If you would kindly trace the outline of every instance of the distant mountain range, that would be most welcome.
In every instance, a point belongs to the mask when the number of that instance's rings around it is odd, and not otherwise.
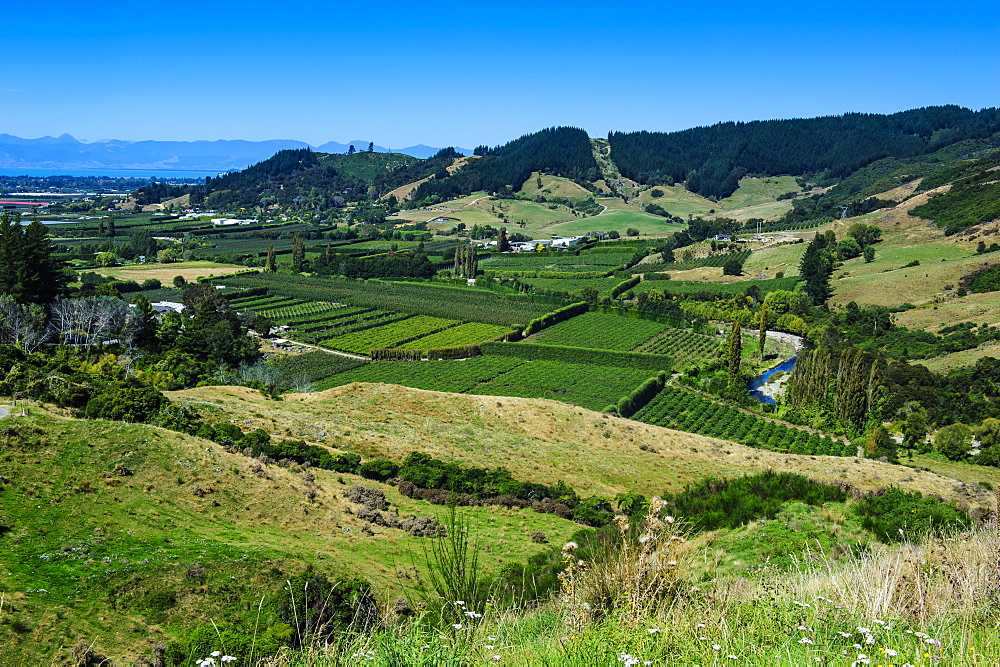
[[[25,169],[119,170],[192,171],[220,172],[243,168],[266,159],[283,149],[296,149],[311,146],[304,142],[293,140],[246,141],[240,140],[192,141],[138,141],[110,140],[84,143],[67,134],[30,139],[0,133],[0,169]],[[420,145],[392,149],[377,145],[373,149],[378,152],[402,153],[419,158],[426,158],[435,154],[440,148]],[[358,140],[347,143],[329,142],[312,148],[317,151],[331,153],[346,153],[352,144],[357,151],[367,150],[369,142]],[[470,154],[471,150],[458,148],[459,153]]]

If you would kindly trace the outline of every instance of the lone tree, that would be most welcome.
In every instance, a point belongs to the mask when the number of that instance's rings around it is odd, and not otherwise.
[[[761,361],[763,361],[765,354],[766,337],[767,331],[769,311],[766,301],[761,305],[760,316],[759,345]]]
[[[804,290],[810,297],[814,305],[823,305],[832,294],[830,280],[833,270],[833,264],[831,256],[830,240],[827,235],[817,233],[806,249],[800,264],[800,273],[806,284]]]
[[[300,273],[304,270],[305,254],[305,246],[303,237],[299,234],[295,234],[293,238],[292,253],[292,268],[294,273]]]
[[[723,274],[737,276],[742,275],[743,271],[743,263],[738,258],[734,257],[726,261],[723,266]]]
[[[737,321],[733,323],[728,340],[726,354],[726,362],[728,385],[730,389],[738,387],[741,376],[740,372],[742,351],[741,328],[741,324]]]
[[[268,245],[267,253],[267,257],[265,267],[265,271],[270,272],[276,272],[276,253],[275,248],[273,243]]]
[[[502,253],[503,252],[509,252],[511,248],[510,243],[507,236],[507,232],[505,227],[501,227],[499,232],[498,241],[498,251]]]

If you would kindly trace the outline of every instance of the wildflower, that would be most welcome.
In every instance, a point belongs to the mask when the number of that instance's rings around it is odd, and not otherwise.
[[[699,640],[702,641],[708,641],[708,638],[706,637],[699,637]]]
[[[466,603],[464,601],[460,600],[459,601],[455,601],[453,604],[457,606],[465,606]]]
[[[661,632],[661,630],[657,628],[648,628],[647,631],[650,634],[655,634]]]
[[[887,623],[883,621],[878,619],[873,619],[873,623],[883,626],[887,625],[885,624]]]
[[[851,646],[857,650],[859,650],[863,647],[859,644],[856,643]]]
[[[941,643],[937,640],[931,638],[927,638],[926,640],[925,638],[925,643],[933,645],[937,645]]]
[[[886,648],[884,649],[883,649],[887,657],[894,657],[898,655],[898,651],[891,649]]]
[[[810,630],[807,626],[801,625],[796,628],[800,631],[810,631]]]
[[[673,524],[675,522],[675,518],[671,516],[666,516],[664,519],[665,522],[669,524]]]
[[[493,658],[493,660],[498,661],[502,660],[502,656],[500,655],[494,655]]]
[[[876,642],[876,638],[874,636],[870,635],[865,639],[865,643],[871,645],[869,644],[873,644]]]
[[[492,650],[495,649],[495,645],[485,645],[484,648],[488,650]]]
[[[234,662],[237,658],[233,656],[224,655],[219,659],[223,663]]]
[[[712,647],[713,650],[717,651],[721,650],[721,645],[715,644],[713,644]]]
[[[815,643],[814,641],[807,637],[802,637],[797,643],[809,645],[814,645]]]
[[[213,651],[210,655],[213,657],[217,657],[221,656],[221,651],[220,651],[216,650],[218,651]]]
[[[839,635],[844,638],[848,638],[852,636],[852,635],[853,634],[842,631],[838,631],[838,635]]]
[[[705,628],[706,626],[706,624],[702,623],[700,623],[695,627],[700,628]]]
[[[871,630],[867,628],[862,627],[858,627],[857,630],[860,633],[867,634],[871,634]]]
[[[619,662],[623,662],[627,667],[634,665],[636,665],[641,661],[637,658],[629,654],[623,652],[620,653]]]
[[[476,612],[470,611],[466,611],[465,610],[464,615],[470,618],[477,619],[482,617],[482,614]]]
[[[452,627],[457,630],[461,630],[463,626],[463,625],[459,623],[457,623],[452,625]]]
[[[916,631],[915,636],[921,639],[926,639],[930,636],[922,632],[917,632]]]
[[[489,636],[488,635],[487,640],[493,642],[497,641],[497,638],[495,637]]]
[[[738,656],[730,654],[730,655],[727,656],[728,659],[737,660],[738,658]]]
[[[578,549],[578,543],[570,541],[565,544],[562,549],[565,552],[572,551]]]

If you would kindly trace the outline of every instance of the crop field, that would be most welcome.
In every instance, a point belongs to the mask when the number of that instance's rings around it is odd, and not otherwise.
[[[570,254],[542,255],[535,253],[516,253],[508,255],[493,256],[480,260],[479,267],[486,271],[495,271],[499,273],[510,272],[547,271],[578,272],[610,271],[629,262],[635,253],[628,249],[612,252],[582,253],[577,256]]]
[[[657,335],[632,350],[636,352],[669,355],[674,359],[674,368],[681,368],[687,365],[712,356],[719,348],[720,341],[714,337],[683,329],[667,328]]]
[[[373,348],[394,348],[423,336],[442,331],[460,323],[457,321],[418,315],[381,326],[359,330],[322,341],[322,346],[357,354],[369,354]]]
[[[624,279],[615,277],[597,278],[577,278],[568,273],[566,278],[517,278],[521,282],[545,290],[559,291],[576,294],[587,287],[592,287],[598,290],[600,295],[607,296],[615,286],[621,283]]]
[[[749,250],[732,253],[717,254],[707,257],[667,263],[645,263],[628,270],[629,273],[644,273],[678,271],[704,267],[721,267],[733,258],[745,263],[753,253]]]
[[[616,315],[593,312],[587,312],[545,329],[529,337],[526,342],[575,347],[627,351],[633,350],[649,339],[663,332],[666,326],[654,321],[621,317]]]
[[[471,322],[447,328],[439,332],[426,335],[408,343],[396,346],[405,349],[418,349],[423,350],[448,347],[456,347],[478,343],[504,335],[510,331],[507,327]]]
[[[685,294],[701,292],[732,296],[745,292],[749,287],[753,286],[760,290],[761,294],[779,290],[791,291],[799,280],[796,276],[787,278],[758,280],[741,280],[730,282],[714,282],[670,280],[666,281],[652,280],[645,280],[632,289],[637,293],[653,289],[676,294]]]
[[[314,351],[301,354],[285,356],[272,361],[268,364],[278,370],[282,383],[291,386],[303,383],[311,383],[354,368],[363,365],[364,361],[320,351]]]
[[[380,382],[436,391],[531,398],[546,398],[570,402],[592,410],[601,410],[630,392],[653,374],[649,371],[614,367],[546,361],[528,361],[521,359],[486,355],[462,361],[376,362],[334,376],[319,384],[322,389],[357,382]]]
[[[595,411],[600,411],[623,396],[630,393],[640,384],[653,375],[650,371],[583,364],[572,364],[550,361],[529,361],[477,387],[472,393],[530,398],[545,398],[570,402]]]
[[[422,283],[383,282],[268,274],[248,274],[225,279],[217,283],[236,289],[267,287],[272,294],[308,301],[332,302],[387,311],[401,312],[509,327],[516,324],[523,324],[552,310],[551,303],[533,302],[530,297],[504,296],[485,289],[465,288]]]
[[[129,265],[122,267],[111,267],[94,269],[97,273],[120,280],[141,282],[147,279],[157,279],[166,284],[170,284],[175,276],[183,276],[189,283],[199,277],[228,274],[235,271],[246,270],[245,266],[204,261],[192,261],[166,264]]]
[[[633,419],[656,425],[728,440],[758,448],[797,454],[851,456],[856,456],[856,448],[852,445],[800,429],[771,421],[715,401],[689,390],[668,385],[654,399],[635,415]]]
[[[420,389],[457,393],[481,393],[473,390],[482,384],[525,363],[525,360],[490,356],[480,356],[462,361],[453,360],[412,362],[378,361],[336,375],[318,383],[317,387],[323,389],[358,382],[365,382],[395,384]]]
[[[548,234],[569,236],[583,234],[592,231],[617,231],[624,236],[628,228],[636,228],[643,236],[667,236],[687,226],[669,222],[663,217],[635,210],[610,210],[605,213],[597,216],[575,218],[566,222],[558,223],[545,226],[541,231]],[[610,200],[598,199],[596,203],[603,204]]]

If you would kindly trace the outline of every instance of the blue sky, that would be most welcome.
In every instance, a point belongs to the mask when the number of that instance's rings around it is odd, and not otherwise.
[[[0,70],[0,131],[30,138],[67,132],[83,140],[299,139],[316,145],[327,141],[372,140],[383,146],[496,144],[551,125],[576,125],[598,136],[610,130],[674,130],[721,121],[816,116],[854,111],[886,113],[925,105],[953,103],[977,109],[1000,105],[1000,2],[761,2],[615,3],[520,1],[485,4],[441,2],[182,2],[7,3]]]

